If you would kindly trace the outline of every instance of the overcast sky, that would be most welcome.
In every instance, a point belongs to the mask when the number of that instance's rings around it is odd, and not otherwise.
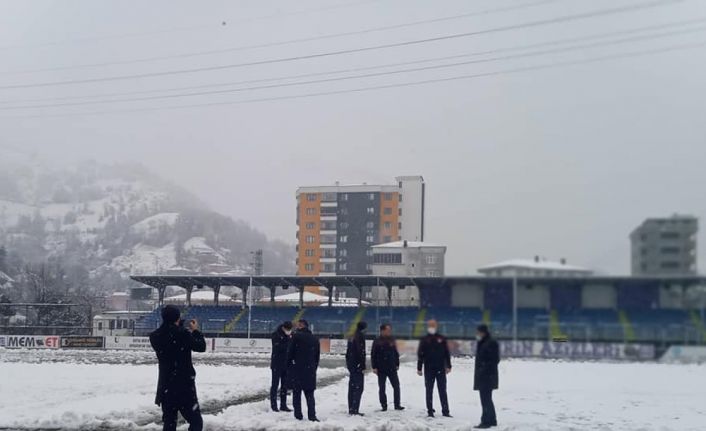
[[[629,272],[629,232],[646,217],[683,213],[706,216],[706,45],[706,14],[705,1],[611,0],[494,0],[188,1],[53,1],[1,0],[0,13],[0,144],[25,148],[61,162],[92,158],[105,161],[138,161],[197,194],[215,210],[248,221],[272,237],[295,243],[295,187],[343,182],[393,183],[396,175],[423,174],[428,186],[427,240],[448,244],[447,273],[470,274],[480,265],[509,258],[542,255],[616,274]],[[193,96],[119,102],[109,100],[234,89],[297,82],[293,79],[215,87],[211,85],[367,67],[489,51],[494,53],[430,62],[302,78],[307,81],[486,59],[492,61],[379,76]],[[123,79],[127,76],[264,61],[509,27],[516,28],[383,49],[205,71]],[[401,87],[300,98],[285,97],[479,74],[488,76]],[[485,11],[476,15],[349,35],[283,44],[279,42],[385,27]],[[635,5],[646,6],[571,21],[562,17]],[[556,41],[642,28],[646,31],[560,44]],[[27,105],[52,105],[96,101],[103,103],[18,109]],[[108,78],[118,79],[56,85],[29,85]],[[188,89],[137,94],[125,94],[173,88]],[[218,105],[172,109],[177,106],[222,103]],[[614,59],[564,65],[607,56]],[[506,50],[551,41],[536,48]],[[706,268],[705,252],[700,254],[700,269]],[[558,22],[526,26],[557,17]],[[226,103],[255,99],[276,99],[245,103]],[[260,48],[232,49],[267,44]]]

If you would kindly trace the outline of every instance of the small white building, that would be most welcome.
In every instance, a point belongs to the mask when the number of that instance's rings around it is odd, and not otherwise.
[[[533,259],[514,259],[500,262],[484,266],[478,269],[478,272],[489,277],[580,277],[589,276],[593,274],[592,270],[581,267],[568,264],[564,258],[559,261],[552,261],[537,256]]]
[[[139,320],[150,313],[149,311],[107,311],[93,317],[93,336],[130,336],[134,335],[135,322]]]
[[[371,246],[373,259],[372,270],[373,275],[384,276],[419,277],[443,277],[445,272],[445,260],[446,246],[425,242],[403,240]],[[391,301],[391,305],[398,306],[414,306],[419,304],[419,292],[417,287],[407,286],[403,289],[393,288]],[[388,304],[387,287],[374,287],[371,292],[371,301],[380,304]]]

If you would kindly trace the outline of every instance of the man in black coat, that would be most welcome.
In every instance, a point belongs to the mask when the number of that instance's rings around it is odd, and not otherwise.
[[[433,400],[433,391],[435,382],[438,390],[442,409],[442,415],[446,417],[451,417],[448,404],[447,391],[447,380],[446,375],[451,372],[451,362],[447,339],[443,336],[437,333],[438,325],[434,319],[427,322],[427,335],[420,340],[418,350],[418,360],[417,371],[420,376],[424,375],[425,382],[427,411],[429,417],[434,417]]]
[[[287,355],[293,327],[292,322],[286,321],[273,332],[271,337],[272,341],[271,366],[272,376],[270,394],[271,409],[276,412],[280,411],[288,412],[292,411],[286,405],[287,390],[286,383]],[[280,402],[279,409],[277,405],[277,396],[279,388]]]
[[[478,325],[476,335],[477,343],[474,374],[474,390],[479,391],[482,408],[482,412],[481,423],[474,428],[484,429],[497,426],[496,414],[492,398],[492,391],[498,389],[499,381],[498,364],[500,360],[499,346],[496,340],[492,338],[487,325]]]
[[[291,375],[290,381],[292,385],[293,393],[293,399],[294,415],[296,419],[303,420],[303,415],[301,401],[302,391],[306,399],[308,412],[308,420],[318,422],[316,414],[314,392],[316,388],[316,375],[320,357],[320,350],[319,341],[312,333],[309,329],[308,322],[302,319],[297,322],[298,329],[292,336],[287,355],[288,371]]]
[[[180,325],[180,310],[174,306],[168,305],[161,310],[163,324],[149,336],[152,347],[156,353],[159,365],[158,385],[155,403],[162,407],[163,431],[175,431],[177,426],[177,414],[180,413],[189,424],[189,431],[202,431],[203,425],[195,385],[195,372],[192,362],[191,351],[206,352],[206,343],[204,337],[198,330],[198,323],[194,320],[188,321],[188,330]]]
[[[367,328],[367,323],[363,321],[357,323],[356,331],[352,337],[348,340],[346,356],[346,363],[349,373],[348,398],[348,403],[349,415],[353,415],[364,416],[359,410],[364,387],[364,371],[366,368],[366,358],[365,335]]]
[[[395,410],[405,410],[401,403],[400,386],[398,377],[399,361],[399,354],[396,346],[396,342],[392,335],[392,327],[388,324],[384,324],[380,326],[380,336],[373,342],[371,354],[371,366],[374,373],[378,376],[379,396],[380,403],[383,411],[387,411],[386,380],[389,380],[393,388],[394,396],[394,406]]]

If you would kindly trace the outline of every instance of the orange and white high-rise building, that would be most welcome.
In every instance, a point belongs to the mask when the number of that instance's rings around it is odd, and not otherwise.
[[[388,185],[371,185],[367,184],[303,187],[297,188],[297,261],[298,275],[362,275],[371,273],[373,258],[371,246],[401,240],[424,241],[425,184],[422,176],[402,176],[396,178],[397,183]]]

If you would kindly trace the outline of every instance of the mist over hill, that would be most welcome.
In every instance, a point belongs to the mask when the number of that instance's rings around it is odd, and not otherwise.
[[[5,248],[4,267],[9,276],[20,273],[22,265],[50,263],[81,272],[81,282],[89,284],[94,293],[124,290],[130,283],[128,275],[174,272],[185,272],[245,274],[250,272],[252,251],[263,248],[265,273],[292,273],[294,269],[294,247],[280,241],[271,241],[262,233],[248,223],[212,211],[193,194],[150,173],[148,169],[137,164],[103,164],[92,160],[65,166],[55,166],[36,157],[0,148],[0,247]],[[233,188],[233,195],[225,198],[237,199],[237,188]]]

